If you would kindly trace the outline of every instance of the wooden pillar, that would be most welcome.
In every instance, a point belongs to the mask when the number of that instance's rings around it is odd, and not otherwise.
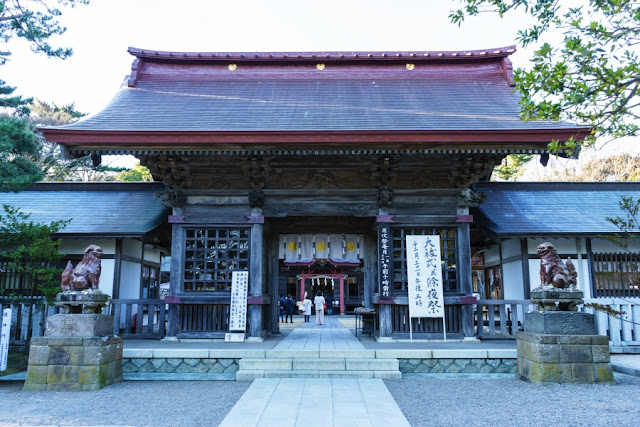
[[[186,236],[184,228],[178,224],[173,223],[172,228],[171,257],[170,290],[169,295],[174,296],[182,291],[182,279],[184,275],[184,262],[185,242]],[[175,337],[180,331],[180,306],[170,303],[167,321],[167,337]],[[173,208],[173,216],[179,216],[183,214],[182,208]]]
[[[113,282],[112,299],[119,299],[120,289],[122,265],[123,238],[116,238],[115,247],[114,272]]]
[[[305,281],[305,276],[302,276],[301,280],[300,289],[300,300],[303,301],[304,299]]]
[[[142,299],[143,297],[143,285],[144,277],[143,279],[144,271],[144,267],[145,245],[145,238],[143,234],[140,239],[141,244],[140,259],[140,267],[139,288],[139,298]]]
[[[380,304],[379,307],[379,337],[383,337],[392,338],[393,328],[392,307],[391,304]]]
[[[527,238],[521,238],[521,259],[523,278],[523,292],[524,299],[529,299],[531,287],[530,282],[529,256],[528,251],[528,242]]]
[[[377,279],[376,281],[379,298],[383,302],[390,302],[393,298],[393,270],[392,253],[393,239],[390,224],[392,222],[392,216],[382,214],[377,217],[377,225],[376,230],[377,234],[376,257],[375,261],[376,265]],[[393,330],[393,321],[391,304],[379,304],[379,336],[382,338],[391,338]],[[389,289],[386,296],[383,287],[383,271],[386,267],[386,271]],[[386,255],[384,252],[385,246],[387,249]],[[383,267],[382,263],[388,264]],[[388,242],[384,242],[385,238]]]
[[[278,296],[279,261],[278,249],[278,236],[273,234],[269,236],[267,264],[268,268],[267,278],[271,304],[269,311],[270,315],[270,319],[268,323],[268,330],[274,333],[279,332],[279,319]]]
[[[590,285],[591,293],[591,298],[597,298],[599,295],[596,288],[595,271],[595,266],[592,248],[592,239],[588,236],[585,241],[587,255],[587,259],[589,275],[589,279],[588,284]]]
[[[341,275],[340,278],[340,313],[342,316],[345,312],[344,295],[344,276]]]
[[[377,244],[372,232],[371,234],[365,234],[362,243],[364,246],[364,307],[368,308],[372,308],[372,297],[373,293],[377,292],[376,286],[377,280],[377,269],[376,254]]]
[[[264,274],[263,241],[263,224],[262,209],[258,208],[254,208],[251,213],[251,217],[255,222],[257,218],[262,218],[262,223],[252,223],[250,234],[250,260],[249,283],[249,296],[262,296]],[[262,305],[249,305],[248,310],[248,315],[250,322],[249,336],[253,338],[262,338],[263,334],[262,309]]]
[[[456,244],[457,252],[457,269],[460,291],[466,296],[471,296],[473,292],[473,288],[471,268],[470,226],[469,223],[462,223],[457,230],[457,240]],[[473,305],[462,305],[462,326],[464,337],[475,337],[475,331],[473,309]]]

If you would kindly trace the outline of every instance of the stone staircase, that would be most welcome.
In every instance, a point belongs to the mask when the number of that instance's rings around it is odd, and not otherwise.
[[[355,351],[323,351],[320,355],[317,351],[312,358],[303,351],[290,351],[266,352],[266,358],[242,358],[239,362],[239,369],[236,374],[236,381],[251,381],[258,378],[367,378],[402,379],[402,374],[399,369],[399,360],[392,358],[376,358],[373,351]]]

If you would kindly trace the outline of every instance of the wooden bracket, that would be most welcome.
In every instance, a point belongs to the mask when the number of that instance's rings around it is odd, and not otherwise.
[[[376,222],[379,223],[393,223],[393,215],[377,215],[376,218]]]
[[[264,216],[247,216],[248,223],[251,224],[264,224],[265,220]]]
[[[168,218],[168,223],[173,224],[179,224],[184,223],[186,222],[185,217],[186,216],[180,215],[169,215]]]

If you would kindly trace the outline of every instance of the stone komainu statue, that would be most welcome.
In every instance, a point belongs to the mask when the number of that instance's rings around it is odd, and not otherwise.
[[[75,291],[87,289],[97,290],[99,287],[99,280],[101,272],[101,257],[103,252],[101,247],[95,245],[91,245],[85,249],[82,259],[74,269],[70,260],[62,274],[61,286],[62,291]]]
[[[551,285],[556,288],[563,288],[575,287],[577,284],[577,272],[570,258],[567,259],[566,265],[562,261],[553,245],[546,241],[538,246],[537,251],[541,259],[540,271],[541,281],[541,286],[546,286]]]

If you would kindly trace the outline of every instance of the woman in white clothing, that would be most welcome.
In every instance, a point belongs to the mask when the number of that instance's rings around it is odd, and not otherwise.
[[[304,297],[304,299],[302,303],[302,309],[304,316],[304,321],[309,323],[311,312],[312,303],[310,299],[308,299],[307,292],[305,292]]]
[[[321,291],[318,291],[317,295],[314,300],[314,302],[316,313],[316,322],[319,326],[324,324],[324,310],[325,300],[323,296]]]

